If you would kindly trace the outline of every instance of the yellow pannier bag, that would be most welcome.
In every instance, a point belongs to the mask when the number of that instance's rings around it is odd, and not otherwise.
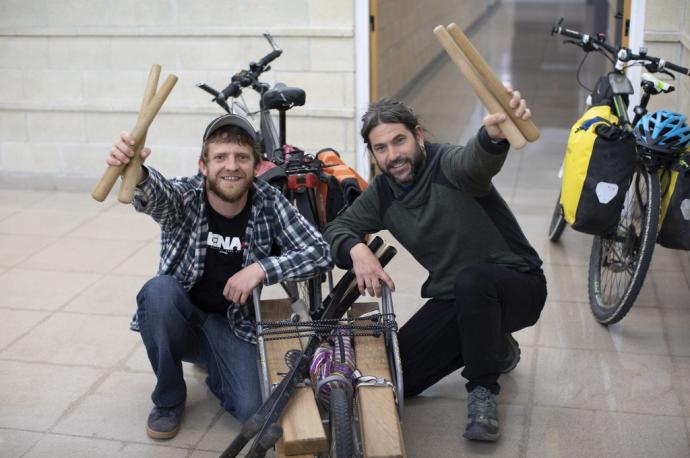
[[[571,128],[564,160],[560,203],[563,210],[564,218],[575,230],[596,235],[604,235],[615,231],[623,208],[624,198],[634,170],[635,160],[635,144],[634,137],[616,125],[618,119],[607,105],[590,107]]]

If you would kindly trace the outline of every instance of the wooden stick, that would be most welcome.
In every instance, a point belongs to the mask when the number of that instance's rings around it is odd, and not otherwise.
[[[527,143],[526,139],[490,91],[484,85],[481,79],[467,58],[462,52],[444,26],[440,25],[433,30],[435,35],[450,57],[468,81],[473,90],[490,113],[502,113],[506,114],[506,120],[500,123],[499,125],[506,138],[514,148],[519,149],[523,148]]]
[[[528,141],[532,142],[537,140],[540,135],[539,131],[535,125],[530,119],[526,121],[514,115],[514,109],[510,107],[509,103],[511,98],[506,91],[505,87],[497,77],[491,68],[472,44],[468,38],[457,24],[451,23],[446,29],[482,79],[484,83],[495,97]]]
[[[138,139],[135,145],[140,147],[134,149],[135,153],[125,168],[122,179],[118,200],[123,203],[131,203],[134,193],[134,189],[140,178],[142,164],[141,151],[145,145],[147,132],[145,132],[142,139]],[[142,120],[144,109],[152,100],[157,90],[161,66],[156,64],[151,67],[139,114],[138,123]]]
[[[164,83],[144,110],[131,134],[136,139],[143,139],[148,128],[177,81],[176,75],[169,75]],[[92,191],[92,197],[98,201],[103,201],[107,196],[125,166],[108,166],[103,176]]]

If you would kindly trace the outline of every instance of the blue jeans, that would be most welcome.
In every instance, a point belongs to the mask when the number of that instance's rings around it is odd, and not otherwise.
[[[148,281],[137,295],[138,315],[141,335],[151,364],[158,381],[150,398],[156,406],[165,408],[175,406],[186,401],[186,386],[183,376],[182,361],[205,365],[208,371],[206,382],[209,388],[220,400],[221,406],[243,423],[261,406],[261,394],[258,370],[256,345],[244,341],[235,336],[225,316],[206,313],[192,304],[186,291],[173,276],[157,276]]]

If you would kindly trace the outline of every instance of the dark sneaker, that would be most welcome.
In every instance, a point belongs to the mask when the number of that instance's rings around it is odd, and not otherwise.
[[[500,357],[499,355],[500,372],[504,374],[511,372],[518,364],[520,360],[521,352],[518,342],[513,338],[511,334],[506,333],[502,343]]]
[[[163,408],[154,406],[148,417],[146,429],[147,435],[151,438],[161,440],[170,439],[176,436],[180,428],[181,421],[185,410],[185,404],[184,402],[175,407],[169,408]]]
[[[496,441],[500,435],[496,400],[496,396],[483,386],[477,386],[469,393],[468,400],[468,419],[465,431],[463,435],[466,439],[481,441]]]

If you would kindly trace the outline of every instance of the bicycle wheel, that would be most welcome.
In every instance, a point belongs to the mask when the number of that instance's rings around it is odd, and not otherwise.
[[[329,456],[332,458],[349,458],[353,457],[353,429],[352,406],[349,397],[344,389],[340,388],[334,388],[330,394],[329,408],[330,452]]]
[[[606,237],[595,236],[593,241],[589,269],[589,298],[592,313],[598,322],[608,325],[621,320],[631,308],[640,291],[650,264],[656,240],[660,203],[660,187],[658,175],[650,172],[642,165],[638,165],[626,195],[620,220],[615,234]]]
[[[552,242],[557,242],[561,235],[567,224],[564,218],[562,207],[560,203],[560,192],[558,198],[555,205],[550,224],[549,229],[549,240]]]

